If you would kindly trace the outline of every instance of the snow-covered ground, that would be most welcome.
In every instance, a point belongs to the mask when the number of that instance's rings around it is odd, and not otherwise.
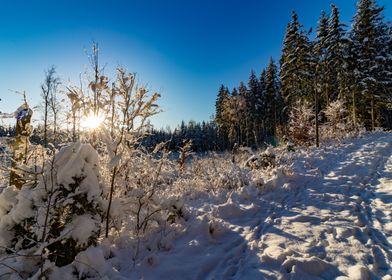
[[[113,234],[107,239],[101,238],[98,246],[89,248],[78,255],[72,264],[57,269],[49,263],[43,267],[52,267],[51,279],[77,279],[75,273],[94,279],[247,279],[392,279],[392,134],[379,132],[337,144],[325,144],[320,148],[298,149],[294,152],[288,152],[283,149],[276,150],[277,166],[266,170],[257,169],[252,170],[240,164],[231,165],[230,160],[208,158],[193,162],[192,166],[188,166],[188,173],[168,186],[183,198],[178,202],[178,210],[184,211],[176,222],[150,232],[138,240],[131,236]],[[216,182],[208,187],[207,182]]]
[[[118,250],[118,256],[113,259],[120,273],[107,274],[109,278],[126,279],[382,279],[391,279],[392,241],[392,135],[388,133],[376,133],[343,144],[298,152],[290,169],[277,170],[277,174],[269,180],[261,190],[250,185],[232,193],[224,203],[214,204],[207,200],[190,205],[192,214],[185,231],[173,237],[166,251],[155,253],[148,257],[145,261],[133,268],[126,251]]]

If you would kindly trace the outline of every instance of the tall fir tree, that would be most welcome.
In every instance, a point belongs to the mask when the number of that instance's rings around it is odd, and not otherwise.
[[[244,144],[250,147],[252,136],[252,123],[253,125],[252,116],[252,103],[253,99],[243,81],[241,81],[238,88],[239,96],[238,100],[239,104],[238,111],[239,109],[239,119],[241,120],[240,125],[240,144]]]
[[[343,98],[347,92],[346,87],[347,55],[346,49],[347,47],[347,40],[345,37],[345,25],[340,22],[340,13],[337,7],[332,4],[331,7],[331,15],[328,22],[328,28],[326,40],[326,71],[325,75],[328,77],[329,88],[330,94],[330,101],[334,100],[338,98]]]
[[[290,111],[290,107],[297,99],[311,99],[314,87],[313,83],[314,73],[314,63],[313,44],[309,41],[308,34],[302,29],[302,25],[299,23],[297,14],[293,11],[292,15],[292,19],[287,28],[280,63],[280,69],[281,91],[287,105],[285,109],[286,114]]]
[[[266,71],[264,68],[261,72],[259,80],[260,96],[259,102],[258,103],[259,105],[257,113],[257,117],[258,121],[261,125],[261,129],[260,133],[263,139],[265,136],[265,120],[266,100]]]
[[[298,58],[296,53],[297,45],[298,40],[299,42],[300,30],[301,26],[298,20],[297,14],[293,10],[292,15],[292,20],[288,25],[286,30],[280,63],[280,72],[281,88],[282,94],[288,104],[292,104],[294,99],[299,95],[298,90],[299,88],[296,67]]]
[[[387,38],[387,29],[382,17],[383,8],[377,6],[374,0],[360,0],[357,5],[357,10],[350,35],[351,42],[350,46],[351,60],[355,62],[353,69],[355,86],[353,86],[353,119],[356,124],[358,116],[364,122],[366,127],[373,130],[376,124],[376,113],[380,110],[377,110],[381,104],[382,91],[380,90],[387,81],[384,81],[385,76],[387,56],[385,38]]]
[[[240,128],[241,120],[241,113],[243,105],[242,98],[238,93],[237,89],[234,87],[231,93],[224,103],[224,117],[227,121],[228,125],[228,137],[230,144],[239,143],[241,139],[241,126]]]
[[[320,104],[327,105],[329,104],[331,97],[331,90],[330,85],[331,78],[328,74],[327,56],[328,50],[327,42],[328,30],[328,20],[329,20],[324,11],[322,11],[319,19],[317,31],[317,38],[316,42],[314,46],[314,51],[316,58],[316,74],[317,92],[314,93],[318,94],[321,93],[322,100],[320,100]]]
[[[261,118],[263,103],[263,98],[260,86],[259,80],[258,80],[254,70],[252,70],[249,77],[248,84],[248,89],[251,99],[249,104],[251,112],[252,131],[253,139],[253,143],[258,147],[261,142],[261,124],[260,120]]]
[[[215,120],[217,124],[221,126],[223,123],[224,122],[223,117],[223,108],[224,100],[228,98],[228,94],[226,90],[226,87],[222,84],[218,92],[218,93],[215,105]]]
[[[229,92],[227,88],[223,85],[222,84],[219,90],[215,105],[216,109],[215,116],[215,121],[218,127],[218,134],[217,145],[223,149],[225,149],[227,146],[228,131],[229,127],[228,121],[225,114],[225,103],[229,97]]]
[[[280,118],[281,108],[279,108],[280,103],[279,100],[280,93],[279,92],[279,85],[277,73],[277,67],[274,62],[271,57],[266,71],[265,80],[265,89],[266,93],[265,98],[265,120],[266,132],[268,136],[275,136],[277,126],[281,123]]]
[[[385,66],[385,78],[388,82],[384,84],[385,99],[386,105],[381,111],[381,119],[382,123],[381,124],[383,128],[392,129],[392,73],[392,22],[389,22],[387,28],[387,38],[385,39],[386,43],[386,51],[388,55]]]

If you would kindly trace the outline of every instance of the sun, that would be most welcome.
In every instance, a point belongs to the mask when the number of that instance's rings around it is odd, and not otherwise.
[[[81,127],[88,130],[95,130],[99,128],[103,123],[105,119],[103,115],[99,114],[97,115],[91,112],[86,116],[82,118],[81,123]]]

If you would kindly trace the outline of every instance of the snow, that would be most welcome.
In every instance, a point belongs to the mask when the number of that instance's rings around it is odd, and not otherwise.
[[[392,133],[378,132],[316,148],[296,148],[296,152],[288,152],[283,148],[270,148],[268,154],[275,155],[275,166],[251,169],[244,164],[225,163],[226,172],[218,175],[216,170],[220,170],[223,158],[196,159],[188,169],[162,193],[157,193],[159,205],[170,213],[178,213],[172,223],[161,223],[141,237],[133,236],[128,229],[119,229],[107,239],[102,237],[97,245],[80,252],[72,264],[59,268],[48,262],[44,265],[52,271],[51,279],[73,279],[87,277],[91,279],[309,279],[384,279],[391,279],[392,243]],[[90,222],[98,219],[85,215],[75,217],[69,227],[73,227],[72,236],[81,242],[97,227]],[[67,168],[76,168],[70,174],[77,172],[84,161],[94,174],[95,157],[91,158],[90,145],[80,149],[73,145],[81,162],[75,162],[71,152],[66,153],[70,163]],[[1,205],[1,213],[7,212],[16,194],[9,190],[0,196],[5,202],[8,198],[12,201]],[[116,198],[113,216],[120,215],[124,208],[121,198]],[[69,179],[68,172],[57,172],[59,181]],[[208,168],[208,172],[195,171],[203,167]],[[67,160],[58,167],[67,166]],[[216,161],[213,169],[211,163]],[[250,156],[254,159],[261,156]]]
[[[99,220],[99,217],[93,217],[90,215],[80,215],[82,216],[77,216],[73,218],[72,222],[64,229],[62,234],[60,235],[64,236],[70,233],[70,237],[71,236],[80,244],[87,244],[89,238],[99,227],[99,223],[96,222]]]
[[[55,167],[57,170],[57,182],[61,185],[68,185],[74,183],[74,177],[79,177],[83,176],[84,178],[79,188],[79,193],[87,193],[88,201],[92,201],[95,198],[100,196],[102,191],[99,187],[99,183],[97,179],[99,177],[98,164],[98,155],[92,146],[78,142],[73,145],[67,146],[62,148],[56,157],[55,163]]]
[[[221,197],[203,197],[203,201],[186,200],[185,205],[190,212],[189,219],[172,231],[162,241],[161,250],[153,250],[145,254],[135,266],[130,265],[132,248],[125,246],[121,248],[111,245],[114,256],[102,263],[102,251],[96,251],[97,260],[85,261],[110,279],[342,279],[391,279],[392,223],[390,204],[392,192],[392,135],[385,133],[376,133],[342,144],[316,149],[305,149],[286,155],[287,165],[278,167],[272,177],[264,177],[265,184],[262,189],[251,183],[228,193],[223,202]]]

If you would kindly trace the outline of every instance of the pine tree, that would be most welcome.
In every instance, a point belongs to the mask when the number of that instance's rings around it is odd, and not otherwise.
[[[239,94],[238,103],[238,111],[239,121],[242,120],[240,123],[240,131],[241,137],[240,144],[245,144],[250,147],[250,142],[252,131],[252,123],[253,125],[252,116],[252,98],[245,84],[241,80],[238,90]]]
[[[257,102],[258,106],[257,113],[256,112],[257,117],[257,121],[261,124],[261,130],[260,132],[261,136],[261,140],[266,137],[265,136],[266,132],[265,127],[265,120],[266,100],[266,71],[264,68],[261,72],[259,80],[260,95]]]
[[[287,105],[286,112],[290,111],[289,107],[293,104],[295,100],[302,99],[311,99],[313,91],[314,65],[313,44],[309,41],[308,34],[302,30],[302,25],[299,23],[297,14],[293,11],[292,16],[292,20],[287,29],[285,37],[281,60],[280,61],[281,68],[280,69],[281,91]]]
[[[254,71],[252,70],[249,77],[248,84],[248,89],[250,97],[249,108],[251,114],[252,130],[252,134],[254,138],[254,143],[257,147],[260,143],[260,137],[261,125],[260,118],[261,120],[260,114],[263,104],[263,97],[261,91],[260,84],[258,80]]]
[[[239,96],[238,97],[238,92],[236,88],[233,88],[233,89],[229,97],[225,100],[224,105],[224,117],[227,121],[229,127],[228,128],[228,137],[230,142],[233,143],[238,143],[239,141],[240,134],[239,121],[237,101]]]
[[[292,104],[292,101],[296,99],[300,93],[297,91],[300,87],[298,83],[299,79],[298,78],[297,67],[296,67],[298,58],[296,50],[299,39],[301,26],[298,20],[297,14],[293,10],[292,15],[292,20],[288,25],[286,31],[280,64],[280,72],[281,88],[282,94],[288,104]]]
[[[280,111],[278,100],[279,96],[279,86],[277,72],[277,67],[274,62],[272,58],[270,58],[269,64],[266,71],[265,82],[265,88],[266,92],[265,99],[265,120],[266,132],[268,136],[275,136],[276,127],[280,123],[279,119]]]
[[[357,121],[357,109],[361,119],[365,121],[365,126],[374,130],[376,119],[376,110],[380,104],[377,102],[382,98],[380,90],[387,81],[383,81],[385,77],[387,56],[386,45],[385,39],[387,38],[387,29],[384,23],[382,14],[383,8],[377,6],[374,0],[361,0],[357,5],[357,11],[354,17],[354,21],[350,36],[351,41],[350,50],[352,57],[349,59],[354,59],[355,63],[354,70],[354,81],[356,86],[353,86],[353,115],[354,125]],[[370,103],[370,108],[366,105]]]
[[[215,115],[215,119],[218,125],[221,126],[222,126],[224,121],[223,118],[223,106],[224,100],[228,98],[228,94],[224,85],[222,84],[219,90],[215,105],[216,111]]]
[[[386,106],[382,109],[381,114],[382,112],[382,127],[389,129],[392,129],[392,82],[387,82],[384,89],[386,91],[385,98]],[[386,73],[385,77],[386,77],[388,81],[392,81],[392,22],[389,22],[388,31],[388,36],[386,39],[386,46],[387,44],[386,50],[389,55],[387,58],[386,63]]]
[[[216,102],[216,108],[215,121],[218,126],[219,144],[217,144],[223,148],[226,148],[227,144],[228,130],[229,126],[228,121],[225,117],[225,114],[224,109],[225,103],[229,97],[229,92],[227,88],[223,85],[222,84],[219,90]]]
[[[316,57],[316,78],[317,88],[321,93],[324,102],[319,102],[321,103],[329,104],[331,98],[330,81],[331,79],[328,72],[327,60],[328,50],[327,42],[328,30],[328,18],[323,10],[319,19],[317,31],[317,40],[315,44],[315,48],[314,50]],[[318,94],[318,92],[315,93]]]
[[[329,20],[324,11],[323,10],[319,19],[317,31],[317,39],[314,45],[314,67],[315,74],[314,85],[314,98],[315,120],[315,134],[316,146],[319,147],[319,115],[320,107],[327,106],[330,102],[332,93],[330,89],[330,82],[331,80],[328,71],[328,66],[327,62],[328,50],[327,42],[328,30],[328,20]]]
[[[334,100],[339,97],[342,98],[346,93],[346,87],[345,83],[346,79],[346,71],[347,65],[346,56],[347,40],[345,37],[345,25],[340,22],[340,14],[338,9],[335,5],[331,5],[331,15],[328,22],[328,30],[325,45],[326,43],[326,56],[325,58],[327,66],[325,76],[326,74],[329,87],[330,97],[330,101]]]

